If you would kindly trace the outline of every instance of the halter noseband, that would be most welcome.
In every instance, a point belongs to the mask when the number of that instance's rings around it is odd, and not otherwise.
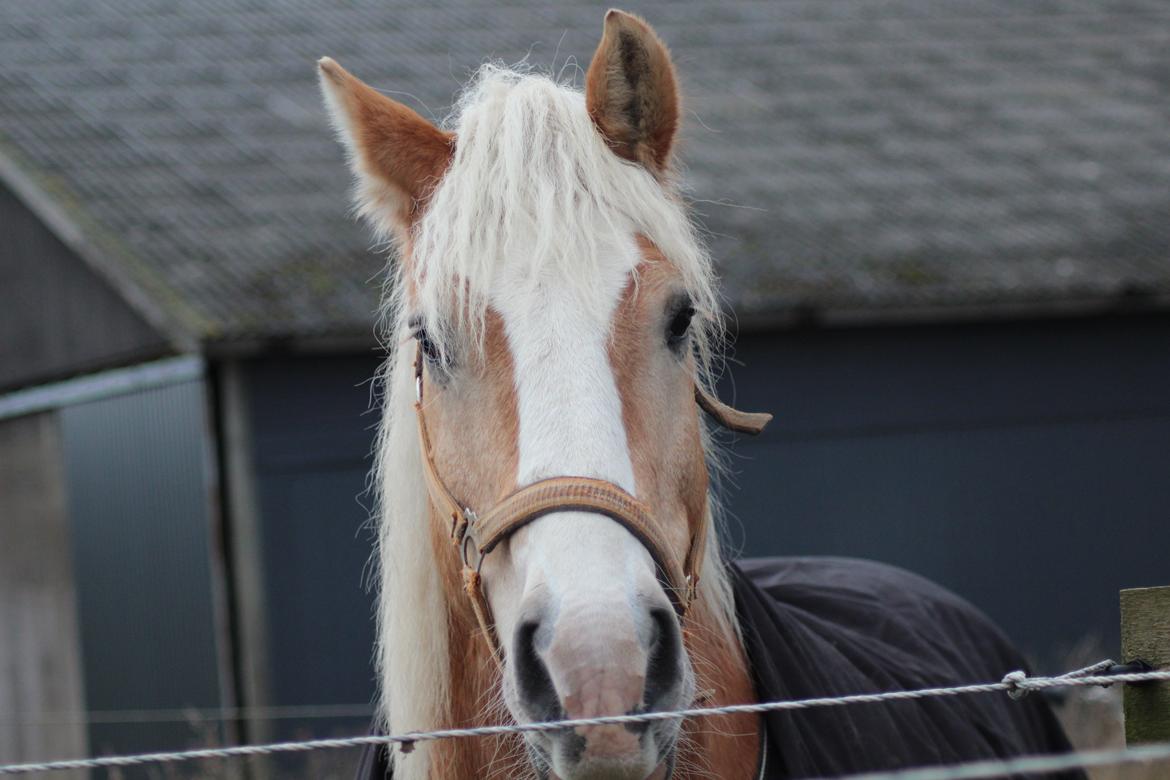
[[[523,526],[547,514],[562,511],[583,511],[605,515],[623,526],[645,546],[656,565],[657,575],[681,620],[697,595],[708,529],[708,515],[704,511],[691,538],[684,561],[678,561],[653,523],[650,508],[614,483],[586,477],[564,476],[544,479],[518,489],[480,515],[457,500],[438,472],[423,410],[423,353],[419,346],[414,361],[416,396],[415,406],[425,482],[432,505],[449,524],[449,537],[462,562],[464,585],[479,624],[497,661],[502,661],[502,652],[479,574],[484,558],[501,542]],[[697,404],[724,428],[753,435],[760,433],[771,419],[772,414],[740,412],[710,395],[696,382],[694,392]]]

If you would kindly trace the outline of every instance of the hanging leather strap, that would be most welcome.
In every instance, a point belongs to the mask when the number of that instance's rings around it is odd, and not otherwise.
[[[423,405],[423,356],[420,348],[415,355],[416,411],[424,479],[431,503],[447,525],[449,536],[463,563],[464,585],[478,622],[498,663],[502,663],[502,647],[495,633],[490,607],[485,596],[480,573],[483,559],[501,542],[525,525],[551,512],[576,511],[600,513],[619,523],[640,541],[654,560],[659,579],[681,620],[696,596],[708,533],[706,512],[702,515],[692,534],[684,560],[679,563],[654,522],[650,508],[614,483],[587,477],[565,476],[541,480],[516,490],[480,516],[457,500],[438,472]],[[695,384],[695,397],[699,405],[724,427],[753,435],[762,431],[772,415],[743,413],[718,401]]]
[[[768,423],[773,419],[773,415],[769,413],[753,413],[743,412],[725,404],[707,392],[697,381],[695,387],[695,398],[699,406],[723,427],[736,432],[757,435],[762,432]]]

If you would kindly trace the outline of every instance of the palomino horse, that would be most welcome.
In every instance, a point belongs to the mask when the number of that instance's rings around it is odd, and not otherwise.
[[[510,716],[518,722],[749,702],[756,697],[727,567],[720,556],[708,483],[708,446],[700,409],[736,430],[758,431],[766,419],[725,408],[709,394],[710,346],[718,336],[719,311],[712,267],[674,185],[670,165],[681,110],[674,69],[666,48],[644,21],[611,10],[581,93],[545,77],[488,65],[462,97],[449,133],[359,81],[327,57],[319,62],[325,99],[356,174],[359,212],[398,249],[386,312],[392,350],[378,451],[380,583],[379,644],[382,725],[397,732],[496,723]],[[396,780],[530,775],[563,778],[752,778],[761,773],[761,719],[747,715],[643,727],[599,726],[505,741],[468,740],[420,744],[392,767]]]

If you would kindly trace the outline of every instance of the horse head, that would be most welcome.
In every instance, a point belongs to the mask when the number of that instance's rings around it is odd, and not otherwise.
[[[359,211],[398,248],[387,305],[390,358],[379,455],[381,588],[380,637],[384,714],[395,731],[482,722],[493,690],[518,722],[686,708],[705,687],[716,700],[749,696],[728,588],[710,522],[705,432],[695,400],[725,413],[707,394],[709,348],[720,323],[712,268],[674,186],[670,168],[681,108],[670,53],[647,24],[635,16],[610,10],[581,93],[541,75],[486,65],[462,97],[446,131],[361,82],[330,59],[320,61],[322,89],[356,176]],[[610,725],[528,736],[527,750],[538,773],[569,779],[667,777],[676,761],[680,723],[663,721],[638,728]],[[430,747],[396,764],[396,777],[484,777],[489,757]]]

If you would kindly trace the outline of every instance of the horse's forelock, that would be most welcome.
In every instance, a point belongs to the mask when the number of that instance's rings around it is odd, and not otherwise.
[[[595,291],[598,275],[591,263],[601,255],[597,247],[615,235],[645,235],[676,265],[709,328],[717,325],[719,307],[710,260],[677,192],[640,165],[619,158],[602,137],[586,110],[582,93],[541,74],[485,64],[462,95],[447,123],[456,136],[454,159],[412,232],[410,259],[400,267],[416,294],[416,312],[439,323],[455,319],[450,331],[479,330],[494,280],[506,264],[513,275],[534,283],[551,278],[588,296]]]

